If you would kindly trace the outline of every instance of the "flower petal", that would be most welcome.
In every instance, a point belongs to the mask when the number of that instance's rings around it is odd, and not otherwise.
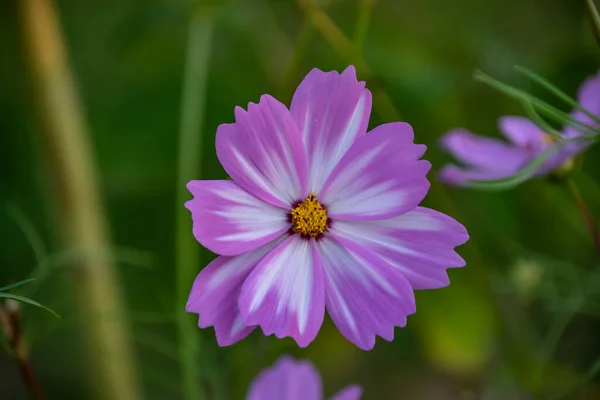
[[[600,117],[600,71],[595,75],[590,77],[585,80],[578,91],[577,100],[580,106],[594,115]],[[573,117],[587,124],[598,127],[600,125],[584,113],[576,109],[573,113]]]
[[[531,157],[526,150],[509,144],[498,139],[476,135],[463,129],[457,129],[449,132],[443,136],[441,140],[442,146],[461,162],[470,165],[499,172],[506,172],[510,175],[529,161]]]
[[[513,171],[501,171],[488,169],[484,169],[462,168],[453,164],[446,164],[438,173],[438,179],[447,184],[461,187],[464,186],[468,186],[469,181],[473,180],[478,181],[488,181],[506,178],[517,172],[517,168]]]
[[[187,312],[199,314],[199,328],[214,326],[218,345],[223,346],[228,346],[246,337],[254,330],[255,326],[247,326],[242,322],[237,303],[243,283],[262,258],[284,239],[280,238],[257,249],[235,257],[221,256],[217,258],[200,272],[194,282],[186,307]]]
[[[271,241],[289,229],[288,215],[285,210],[268,204],[248,193],[233,181],[190,181],[187,186],[194,198],[184,204],[192,213],[194,235],[199,242],[210,250],[221,255],[238,255],[254,249]]]
[[[465,265],[464,260],[454,251],[455,247],[464,243],[468,240],[468,235],[464,226],[449,216],[434,210],[422,207],[416,207],[415,209],[395,218],[377,221],[336,221],[331,228],[331,233],[353,241],[377,254],[389,264],[399,269],[408,280],[413,288],[418,290],[440,288],[448,285],[449,281],[446,272],[446,268],[461,267]]]
[[[361,387],[357,385],[352,385],[347,387],[333,396],[330,400],[357,400],[361,398],[363,391]]]
[[[320,375],[311,363],[304,361],[296,361],[288,356],[282,356],[272,367],[261,372],[253,381],[246,399],[249,400],[320,400],[322,397],[322,385]]]
[[[527,150],[533,154],[537,154],[544,150],[547,145],[544,141],[544,136],[546,135],[534,122],[526,118],[517,116],[505,116],[499,119],[499,129],[514,145]]]
[[[300,347],[306,347],[314,340],[322,324],[324,317],[324,287],[322,266],[314,247],[314,240],[307,240],[296,234],[291,236],[266,256],[250,275],[244,284],[238,304],[244,321],[248,325],[260,325],[265,335],[275,334],[278,338],[290,336],[295,339]]]
[[[429,162],[419,159],[425,151],[426,146],[414,144],[412,128],[407,123],[391,123],[379,126],[367,134],[360,137],[343,157],[326,182],[320,195],[320,199],[328,211],[328,216],[334,219],[365,220],[389,218],[410,210],[420,203],[429,189],[429,184],[426,175],[431,166]]]
[[[270,204],[285,208],[306,197],[307,170],[305,152],[299,131],[289,111],[286,107],[271,96],[263,95],[259,103],[249,103],[247,112],[237,106],[235,110],[236,122],[232,124],[221,124],[217,130],[216,143],[217,156],[226,171],[236,183],[253,195]]]
[[[363,350],[369,350],[374,347],[376,334],[389,341],[393,339],[395,326],[406,326],[407,316],[416,311],[415,301],[413,291],[408,281],[399,270],[391,266],[374,253],[348,240],[329,234],[317,242],[325,273],[326,308],[334,323],[346,338]]]
[[[290,110],[301,132],[307,153],[308,167],[309,190],[319,193],[325,181],[337,163],[352,145],[358,136],[366,133],[370,115],[372,103],[371,93],[365,89],[365,83],[357,81],[355,68],[350,66],[340,75],[336,71],[326,72],[315,69],[311,70],[298,87],[293,97]]]

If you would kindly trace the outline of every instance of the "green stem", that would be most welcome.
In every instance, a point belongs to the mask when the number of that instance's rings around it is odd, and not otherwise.
[[[581,215],[584,220],[592,238],[594,244],[600,253],[600,232],[596,223],[587,205],[580,192],[578,187],[572,177],[568,177],[565,181],[566,186],[568,191],[580,212]]]
[[[190,400],[199,400],[206,397],[202,388],[199,384],[200,371],[198,365],[201,347],[200,338],[195,318],[185,312],[185,307],[191,286],[198,271],[199,261],[199,246],[192,236],[192,222],[188,211],[183,206],[190,196],[186,188],[187,181],[201,177],[200,167],[202,136],[202,128],[205,110],[206,87],[213,27],[213,19],[211,10],[199,7],[194,10],[189,26],[188,41],[182,99],[180,122],[179,159],[177,185],[176,220],[176,308],[179,337],[179,354],[181,362],[181,373],[184,398]]]
[[[593,33],[599,47],[600,47],[600,14],[593,1],[594,0],[586,0],[587,7],[588,13],[592,27]]]
[[[375,0],[360,0],[360,7],[358,17],[356,22],[353,41],[354,45],[355,57],[358,58],[362,58],[362,54],[371,18],[372,10],[374,6]]]
[[[305,18],[300,33],[296,41],[291,61],[284,74],[279,86],[278,95],[279,100],[280,99],[288,98],[292,90],[293,81],[310,43],[311,38],[312,39],[314,30],[312,24]]]
[[[373,107],[383,120],[390,121],[402,121],[401,115],[394,105],[387,93],[378,86],[370,67],[362,57],[357,57],[355,51],[355,45],[320,7],[315,0],[296,0],[296,1],[305,14],[307,18],[313,26],[338,54],[349,62],[354,64],[360,74],[362,79],[369,80],[370,87],[373,94]]]

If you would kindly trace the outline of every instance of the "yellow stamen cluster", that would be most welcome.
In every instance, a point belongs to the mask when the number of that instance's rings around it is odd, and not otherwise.
[[[327,226],[327,211],[319,202],[314,192],[296,207],[291,210],[291,214],[292,230],[295,232],[305,236],[316,237],[325,231]]]

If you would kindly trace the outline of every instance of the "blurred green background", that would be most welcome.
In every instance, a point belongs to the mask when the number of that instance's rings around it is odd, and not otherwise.
[[[288,105],[294,88],[311,68],[343,70],[350,63],[358,64],[358,76],[384,100],[376,104],[370,126],[391,121],[397,114],[414,127],[416,142],[429,146],[425,158],[433,163],[431,191],[424,204],[454,216],[468,228],[472,240],[458,251],[468,261],[465,268],[450,271],[451,287],[417,294],[417,312],[391,344],[379,339],[374,351],[362,352],[346,341],[328,319],[312,346],[300,350],[291,339],[264,338],[258,331],[232,347],[218,348],[211,328],[193,332],[199,342],[197,383],[213,398],[242,399],[252,378],[284,353],[312,360],[322,373],[326,396],[355,381],[365,388],[364,399],[460,399],[599,398],[590,369],[600,356],[600,280],[593,271],[599,258],[578,211],[560,183],[543,180],[530,181],[510,192],[486,193],[443,187],[434,174],[450,157],[439,149],[437,139],[448,129],[461,126],[482,134],[497,135],[496,119],[503,114],[523,114],[518,103],[471,79],[476,68],[556,102],[513,70],[515,63],[535,70],[572,95],[585,77],[597,71],[599,55],[586,15],[584,1],[495,0],[450,2],[439,0],[325,0],[316,2],[279,0],[231,0],[212,4],[212,30],[207,68],[204,117],[201,126],[196,179],[223,179],[225,175],[214,153],[214,135],[219,124],[233,122],[233,110],[269,92]],[[129,334],[145,399],[183,399],[176,311],[185,306],[177,300],[175,262],[177,193],[178,148],[189,24],[193,14],[207,11],[184,1],[150,0],[43,0],[54,6],[90,133],[100,190],[131,328]],[[41,140],[45,122],[39,117],[38,96],[30,71],[21,0],[0,2],[0,245],[0,286],[28,278],[37,264],[36,248],[53,262],[33,298],[61,313],[61,320],[35,308],[23,306],[23,319],[32,362],[49,399],[91,397],[85,366],[95,361],[84,355],[85,330],[80,329],[89,319],[110,317],[78,313],[69,271],[78,263],[67,257],[71,249],[61,238],[61,214],[56,213],[56,188],[48,176],[55,150]],[[598,147],[592,147],[573,175],[594,215],[600,215]],[[0,355],[0,399],[27,399],[27,392],[14,362],[6,351]],[[325,12],[350,42],[366,27],[362,57],[347,49],[319,18],[307,19],[307,9]],[[200,260],[189,267],[197,272],[215,256],[202,249]]]

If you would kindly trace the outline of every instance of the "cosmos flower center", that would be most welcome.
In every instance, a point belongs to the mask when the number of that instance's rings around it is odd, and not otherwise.
[[[542,138],[543,143],[546,145],[551,145],[558,141],[557,140],[554,136],[545,133]]]
[[[293,231],[304,236],[316,237],[324,232],[327,226],[327,211],[319,202],[313,191],[305,200],[292,209],[290,214]]]

